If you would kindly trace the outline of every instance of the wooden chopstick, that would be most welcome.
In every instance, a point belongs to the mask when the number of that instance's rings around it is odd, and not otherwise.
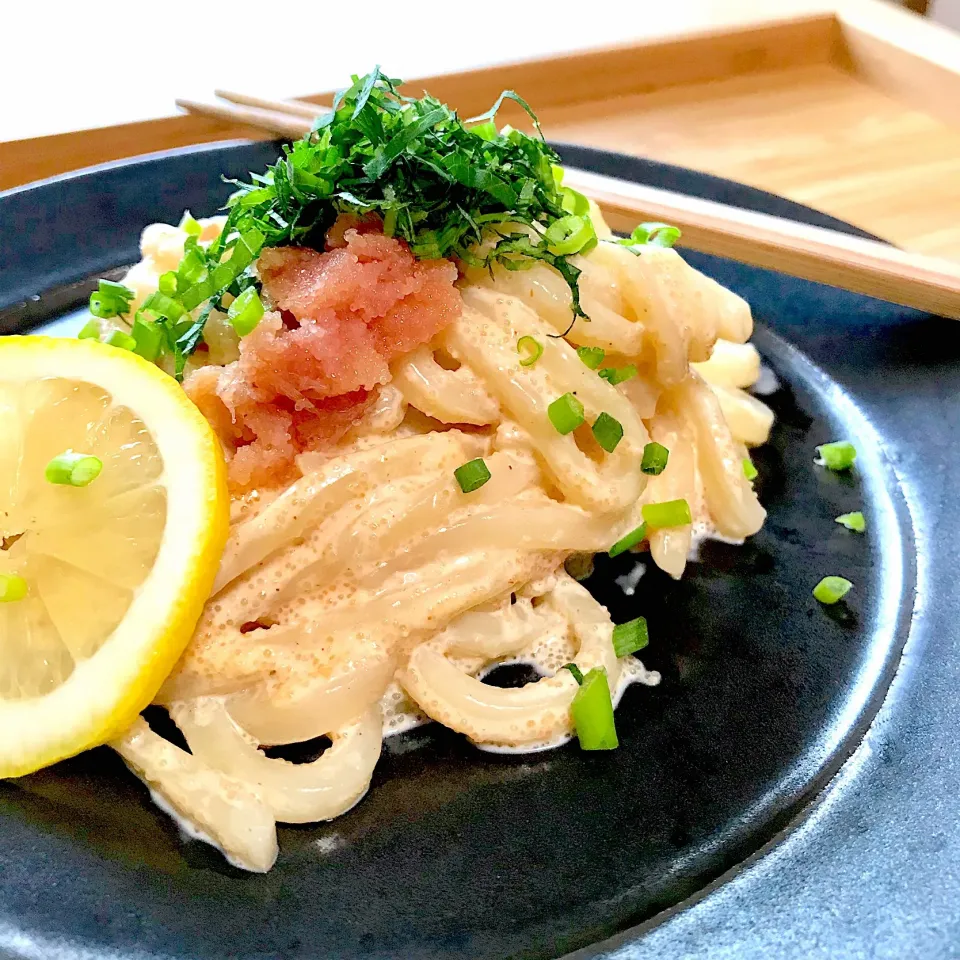
[[[663,221],[680,227],[683,247],[762,267],[954,319],[960,319],[960,263],[903,251],[885,244],[681,194],[567,167],[564,183],[596,200],[612,228],[628,232],[640,221]],[[209,104],[177,99],[177,105],[188,112],[248,125],[293,138],[304,135],[312,126],[303,101],[278,101],[224,92],[235,104]]]
[[[261,129],[290,138],[299,138],[311,129],[311,120],[296,114],[250,106],[238,106],[230,104],[202,103],[189,100],[177,99],[175,104],[186,112],[229,121],[234,124],[239,124]]]
[[[947,317],[960,320],[960,264],[798,222],[567,167],[563,182],[597,201],[613,230],[631,231],[639,219],[666,222],[680,227],[684,247],[810,280]]]
[[[307,101],[293,99],[289,100],[273,100],[236,92],[217,89],[214,92],[216,97],[240,105],[256,107],[280,113],[284,112],[289,113],[312,120],[321,114],[329,112],[331,106],[314,104]]]

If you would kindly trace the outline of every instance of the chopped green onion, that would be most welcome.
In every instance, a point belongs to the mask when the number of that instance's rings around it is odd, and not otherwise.
[[[156,360],[160,353],[163,337],[163,331],[154,323],[137,316],[131,330],[131,335],[135,342],[133,352],[152,362]]]
[[[138,315],[142,312],[149,312],[175,322],[180,320],[186,316],[186,311],[177,300],[158,290],[149,296],[144,302],[139,310]]]
[[[813,590],[813,597],[826,606],[835,604],[845,596],[852,588],[853,584],[845,578],[837,576],[827,576],[822,579]]]
[[[590,212],[590,207],[588,199],[582,194],[572,188],[566,187],[561,187],[560,191],[562,196],[562,208],[569,213],[579,216],[588,216]]]
[[[644,617],[639,617],[633,620],[614,626],[612,636],[614,650],[617,657],[622,657],[636,652],[646,647],[649,643],[648,626]]]
[[[609,382],[610,384],[615,386],[632,378],[637,375],[637,369],[635,365],[630,364],[620,368],[614,368],[610,367],[599,370],[598,375]]]
[[[68,450],[50,460],[45,469],[45,479],[52,484],[65,485],[76,487],[86,487],[100,475],[103,467],[102,461],[97,457]]]
[[[521,336],[517,342],[517,351],[521,355],[520,366],[531,366],[539,359],[543,352],[543,345],[532,336]]]
[[[547,244],[549,252],[557,256],[568,256],[579,252],[596,237],[595,230],[589,217],[578,216],[573,214],[569,214],[554,221],[543,235]]]
[[[568,392],[551,403],[548,407],[548,418],[559,433],[566,435],[572,432],[585,422],[584,408],[582,404],[573,394]]]
[[[250,286],[232,302],[228,310],[228,318],[238,335],[242,337],[246,336],[254,330],[259,323],[264,313],[264,307],[255,288]]]
[[[110,333],[105,342],[106,343],[124,350],[133,351],[136,346],[136,341],[131,335],[119,330],[115,330]]]
[[[135,296],[135,292],[122,284],[102,279],[98,283],[98,290],[90,294],[89,301],[89,310],[96,317],[103,319],[110,319],[128,312],[131,302]]]
[[[857,453],[853,444],[847,441],[837,441],[821,445],[816,448],[820,458],[819,463],[832,471],[842,471],[850,469],[856,460]]]
[[[617,748],[619,744],[615,727],[613,707],[606,672],[603,668],[592,668],[584,677],[571,705],[571,712],[581,749],[586,750],[609,750]]]
[[[0,602],[14,602],[22,600],[26,596],[28,589],[27,581],[22,577],[15,574],[0,574]]]
[[[684,498],[675,500],[643,505],[641,509],[644,519],[649,526],[657,529],[674,527],[687,525],[692,523],[692,516],[688,502]]]
[[[664,446],[656,442],[649,442],[644,447],[641,464],[641,470],[643,474],[655,476],[663,473],[668,463],[669,455],[669,450]]]
[[[469,128],[470,132],[484,140],[491,141],[495,139],[498,135],[498,131],[494,122],[492,120],[478,124]]]
[[[742,471],[745,478],[751,482],[757,478],[758,472],[755,466],[749,458],[744,458],[742,461]]]
[[[180,229],[184,230],[189,235],[195,237],[199,237],[202,232],[202,226],[187,210],[184,214],[180,224]]]
[[[580,359],[589,369],[594,370],[598,369],[605,357],[605,350],[599,347],[579,346],[576,351]]]
[[[584,677],[577,664],[572,662],[563,665],[562,669],[566,669],[570,671],[578,685],[582,685],[584,681]]]
[[[681,236],[681,231],[676,227],[662,222],[646,222],[638,225],[629,237],[616,241],[620,244],[630,247],[648,245],[667,247],[672,247]]]
[[[482,458],[477,458],[462,465],[454,470],[454,475],[463,493],[470,493],[480,488],[492,478],[490,472]]]
[[[862,512],[858,511],[841,515],[835,518],[835,522],[842,525],[852,531],[862,533],[865,531],[865,519]]]
[[[647,523],[645,522],[638,527],[631,531],[609,548],[608,555],[611,557],[615,557],[625,552],[640,543],[646,538],[647,532]]]
[[[168,271],[160,276],[158,282],[159,291],[163,294],[171,297],[175,295],[177,290],[177,273],[174,271]]]
[[[95,319],[90,319],[84,326],[77,335],[79,339],[95,339],[99,340],[100,334],[100,326]]]
[[[616,449],[623,436],[623,427],[618,420],[605,412],[601,412],[592,427],[592,431],[598,443],[606,452],[611,453]]]

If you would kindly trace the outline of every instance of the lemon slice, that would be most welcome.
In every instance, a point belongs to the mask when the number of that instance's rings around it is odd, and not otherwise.
[[[153,697],[185,648],[212,585],[227,533],[229,508],[222,454],[210,426],[172,378],[135,354],[92,341],[30,337],[1,337],[0,342],[0,599],[0,777],[23,775],[123,733]],[[50,461],[68,452],[98,459],[103,467],[91,482],[89,470],[74,487],[69,473],[46,476]]]

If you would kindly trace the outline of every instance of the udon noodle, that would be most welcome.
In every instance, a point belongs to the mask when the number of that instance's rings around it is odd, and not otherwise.
[[[113,745],[192,834],[209,839],[246,870],[268,870],[277,856],[276,824],[330,820],[356,805],[368,788],[384,737],[434,719],[488,749],[531,751],[560,744],[572,737],[571,705],[578,683],[563,664],[605,668],[614,703],[630,681],[658,682],[634,657],[616,658],[609,615],[563,567],[568,557],[602,551],[640,524],[643,505],[684,498],[691,505],[693,524],[650,531],[651,560],[673,577],[681,577],[694,540],[714,533],[737,541],[758,531],[765,515],[742,468],[748,447],[765,442],[773,420],[769,409],[745,391],[761,372],[747,303],[687,265],[674,250],[652,246],[638,254],[606,239],[576,259],[587,320],[572,321],[569,286],[542,262],[522,271],[466,269],[459,282],[464,311],[432,341],[400,358],[362,417],[334,447],[299,455],[296,479],[286,487],[237,491],[229,540],[215,587],[188,650],[158,696],[186,738],[189,754],[161,737],[142,720]],[[184,231],[155,224],[143,233],[142,258],[123,281],[142,298],[183,255]],[[605,411],[622,424],[623,440],[607,454],[586,428],[562,436],[550,423],[546,407],[566,392],[581,400],[588,424]],[[223,366],[237,358],[236,337],[215,311],[207,326],[205,363]],[[314,762],[299,764],[268,758],[259,747],[301,742],[326,735],[332,745]],[[577,346],[602,347],[611,366],[635,364],[638,375],[615,386],[580,361]],[[495,664],[518,661],[535,665],[541,679],[511,690],[481,680]],[[459,464],[483,457],[492,479],[465,495],[453,476]],[[647,478],[638,467],[646,444],[653,439],[670,450],[663,473]],[[528,335],[544,346],[536,364],[522,366],[516,343]],[[205,370],[194,358],[188,367],[187,390],[202,382]],[[203,221],[204,241],[216,236],[220,220]]]

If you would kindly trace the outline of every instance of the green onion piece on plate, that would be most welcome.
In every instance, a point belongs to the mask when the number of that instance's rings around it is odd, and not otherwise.
[[[582,685],[584,681],[584,676],[580,670],[576,663],[571,662],[563,665],[561,669],[565,669],[569,670],[578,684],[578,685]]]
[[[638,651],[646,647],[649,643],[648,626],[644,617],[639,617],[625,623],[614,626],[613,630],[612,639],[614,650],[617,657],[622,657]]]
[[[555,428],[560,434],[565,435],[571,433],[585,422],[584,408],[582,404],[573,394],[568,392],[551,403],[548,407],[548,417]]]
[[[482,458],[477,458],[462,465],[454,470],[454,475],[463,493],[470,493],[480,488],[492,478],[490,472]]]
[[[27,581],[22,577],[15,574],[0,574],[0,602],[14,602],[22,600],[26,596],[28,589]]]
[[[641,464],[641,470],[644,474],[655,476],[661,474],[667,466],[669,457],[669,450],[664,446],[656,442],[649,442],[644,447]]]
[[[125,350],[132,351],[136,348],[136,341],[131,335],[119,330],[115,330],[110,333],[105,342],[109,345]]]
[[[835,604],[849,593],[853,585],[849,580],[838,576],[827,576],[822,579],[812,591],[814,598],[824,605],[831,605]]]
[[[251,333],[259,323],[264,313],[264,307],[255,288],[250,287],[244,291],[233,301],[228,309],[228,319],[239,336],[244,337]]]
[[[816,447],[820,459],[819,463],[833,471],[842,471],[850,469],[856,460],[857,453],[853,444],[848,441],[836,441]]]
[[[517,342],[517,350],[520,355],[520,365],[525,367],[533,365],[540,357],[543,352],[543,345],[532,336],[527,335],[519,338]]]
[[[744,458],[742,461],[742,471],[745,478],[751,482],[758,477],[758,472],[755,466],[749,458]]]
[[[635,365],[630,364],[620,368],[607,367],[598,371],[599,376],[615,386],[632,378],[637,375],[637,369]]]
[[[642,505],[642,514],[644,519],[649,526],[656,529],[674,527],[687,525],[692,523],[692,516],[688,502],[683,498],[670,501]]]
[[[594,668],[587,672],[572,702],[571,711],[581,750],[611,750],[617,748],[619,744],[615,727],[613,707],[606,672],[603,668]]]
[[[578,356],[587,367],[593,370],[598,369],[605,357],[605,350],[599,347],[579,346],[576,351]]]
[[[835,522],[843,526],[852,531],[860,533],[865,532],[865,519],[862,512],[858,511],[841,515],[835,518]]]
[[[611,453],[616,449],[623,436],[623,428],[618,420],[605,412],[601,412],[592,427],[592,431],[598,443],[606,452]]]
[[[78,339],[94,339],[99,340],[100,334],[100,327],[95,319],[90,319],[84,326],[77,335]]]
[[[86,487],[100,475],[104,464],[98,457],[74,452],[69,450],[50,460],[45,469],[45,479],[52,484],[79,487]]]
[[[611,558],[615,557],[625,552],[638,544],[644,540],[647,534],[647,523],[645,522],[638,527],[631,531],[610,547],[608,554]]]

